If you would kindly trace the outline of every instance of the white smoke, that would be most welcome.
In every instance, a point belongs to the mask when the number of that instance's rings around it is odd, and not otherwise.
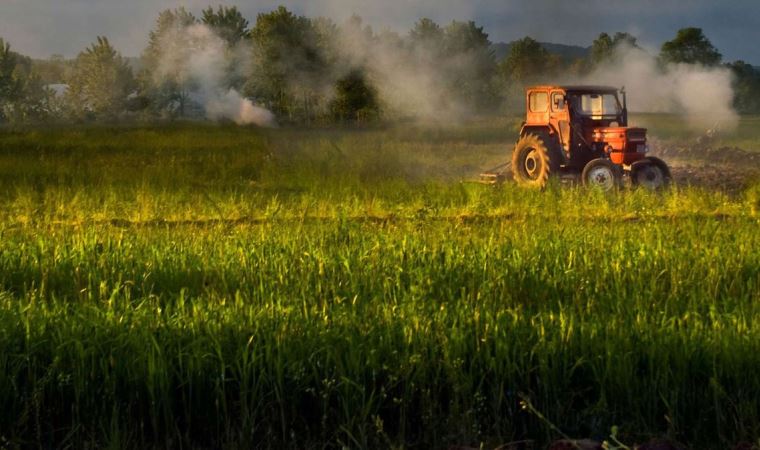
[[[274,114],[244,97],[236,90],[228,87],[226,80],[230,72],[244,73],[247,68],[245,62],[250,51],[243,45],[236,48],[229,48],[226,41],[215,34],[211,28],[203,24],[194,24],[186,27],[180,27],[162,37],[162,45],[163,53],[155,76],[157,80],[172,78],[187,86],[191,91],[191,98],[203,106],[206,117],[212,120],[229,119],[240,125],[254,124],[265,127],[275,126]]]
[[[478,61],[478,54],[465,52],[443,55],[424,45],[410,45],[403,37],[388,31],[376,33],[359,22],[337,28],[327,46],[339,55],[339,63],[332,74],[304,73],[303,68],[295,63],[289,72],[293,85],[307,85],[327,102],[334,96],[334,83],[356,68],[362,70],[376,91],[390,117],[410,117],[439,120],[459,120],[477,113],[470,100],[454,87],[468,81]],[[726,130],[737,126],[739,116],[733,108],[732,72],[725,67],[706,67],[690,64],[673,64],[661,65],[655,57],[641,49],[620,45],[611,60],[601,64],[588,76],[564,81],[627,87],[630,110],[634,112],[654,112],[683,114],[693,128],[702,129],[716,127]],[[194,24],[168,33],[164,38],[162,58],[157,77],[177,79],[191,88],[192,98],[203,106],[206,117],[213,120],[228,119],[240,124],[256,124],[262,126],[275,126],[274,114],[229,88],[228,78],[231,71],[241,76],[247,76],[253,68],[250,63],[251,50],[247,42],[233,49],[210,28],[201,24]]]
[[[239,125],[254,124],[261,126],[274,126],[275,120],[274,114],[270,111],[262,107],[255,105],[249,100],[242,97],[235,89],[231,89],[225,94],[208,97],[205,103],[206,114],[209,119],[216,120],[225,118],[230,119]]]
[[[611,60],[602,64],[589,75],[580,81],[587,84],[604,84],[616,86],[625,86],[628,93],[629,110],[637,112],[672,113],[684,115],[691,127],[701,130],[716,127],[726,130],[736,128],[739,117],[733,106],[734,93],[732,85],[733,76],[730,70],[724,67],[706,67],[696,64],[672,64],[660,65],[655,57],[641,49],[624,46],[620,46]]]
[[[338,49],[344,61],[342,65],[345,69],[360,68],[365,71],[383,104],[383,108],[389,116],[396,117],[438,121],[458,121],[473,115],[472,100],[453,88],[456,84],[455,80],[468,79],[479,56],[473,52],[458,52],[451,54],[441,54],[433,46],[411,44],[405,37],[388,30],[376,33],[367,26],[348,23],[339,28],[333,47]],[[340,78],[343,74],[337,73],[334,78]]]

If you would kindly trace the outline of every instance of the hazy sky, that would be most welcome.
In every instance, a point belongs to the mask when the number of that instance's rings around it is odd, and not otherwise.
[[[389,28],[405,33],[419,17],[429,17],[441,23],[457,20],[471,19],[484,26],[494,42],[509,41],[529,35],[542,41],[588,46],[600,32],[627,31],[637,36],[646,47],[656,50],[662,42],[673,37],[677,29],[688,26],[700,26],[728,60],[741,59],[760,66],[760,0],[435,0],[241,0],[235,1],[187,0],[0,0],[0,36],[8,40],[16,51],[36,57],[47,57],[54,53],[73,56],[94,41],[98,35],[106,35],[125,56],[138,56],[147,41],[147,36],[159,11],[183,5],[196,13],[209,4],[237,5],[250,21],[254,22],[257,13],[267,11],[281,4],[299,13],[311,16],[328,16],[341,21],[355,12],[377,28]]]

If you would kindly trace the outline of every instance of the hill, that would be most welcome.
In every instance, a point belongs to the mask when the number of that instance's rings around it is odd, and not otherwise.
[[[547,43],[541,42],[540,44],[549,52],[560,56],[563,60],[570,61],[580,58],[584,58],[587,57],[590,51],[590,47],[583,47],[579,46],[553,43]],[[509,53],[513,42],[507,43],[496,43],[492,45],[492,50],[493,50],[497,60],[503,60]]]

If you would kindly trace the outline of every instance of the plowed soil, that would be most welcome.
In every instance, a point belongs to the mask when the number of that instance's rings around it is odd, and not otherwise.
[[[760,152],[754,152],[735,147],[729,147],[713,145],[708,142],[675,142],[650,140],[650,145],[653,149],[653,155],[665,160],[669,165],[676,184],[682,186],[696,186],[719,190],[729,193],[737,193],[742,191],[753,182],[760,180]]]

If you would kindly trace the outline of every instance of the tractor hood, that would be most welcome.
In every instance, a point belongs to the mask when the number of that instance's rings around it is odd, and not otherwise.
[[[602,127],[593,129],[592,141],[602,145],[612,161],[617,164],[630,164],[643,158],[648,151],[646,134],[647,130],[644,128],[620,127]]]
[[[603,142],[613,146],[615,148],[623,148],[614,145],[613,142],[623,144],[627,142],[636,143],[646,143],[646,136],[647,130],[644,128],[622,127],[602,127],[593,129],[593,142]]]

